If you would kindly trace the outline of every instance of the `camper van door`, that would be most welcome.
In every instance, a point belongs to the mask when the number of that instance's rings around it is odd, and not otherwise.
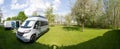
[[[35,24],[35,28],[38,32],[39,35],[41,32],[40,21],[37,21]]]

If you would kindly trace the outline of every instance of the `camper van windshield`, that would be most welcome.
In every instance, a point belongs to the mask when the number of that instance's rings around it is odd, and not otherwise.
[[[35,22],[36,21],[31,20],[27,20],[29,21],[25,21],[22,25],[21,28],[31,28],[32,26]]]

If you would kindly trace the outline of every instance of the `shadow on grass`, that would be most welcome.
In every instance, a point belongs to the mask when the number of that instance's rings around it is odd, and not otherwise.
[[[48,45],[42,44],[37,42],[33,43],[25,43],[21,42],[16,39],[16,36],[14,32],[10,30],[6,30],[2,27],[0,27],[0,49],[51,49],[53,48]]]
[[[76,31],[80,30],[80,27],[78,26],[65,26],[64,25],[63,30],[68,31]]]
[[[65,46],[60,47],[59,49],[120,49],[120,30],[114,30],[106,32],[103,36],[100,36],[91,40],[78,44],[77,45]]]

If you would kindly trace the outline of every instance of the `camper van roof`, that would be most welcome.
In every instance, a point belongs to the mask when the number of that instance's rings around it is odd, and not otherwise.
[[[28,16],[31,17],[35,17],[46,18],[45,16],[39,16],[41,15],[37,16]]]
[[[29,16],[27,20],[37,20],[48,21],[45,17],[41,16],[31,16],[30,18]]]

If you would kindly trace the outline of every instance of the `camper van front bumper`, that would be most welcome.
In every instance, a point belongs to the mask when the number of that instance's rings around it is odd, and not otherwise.
[[[31,40],[27,37],[21,36],[17,34],[16,33],[17,38],[18,38],[24,42],[29,42]]]

